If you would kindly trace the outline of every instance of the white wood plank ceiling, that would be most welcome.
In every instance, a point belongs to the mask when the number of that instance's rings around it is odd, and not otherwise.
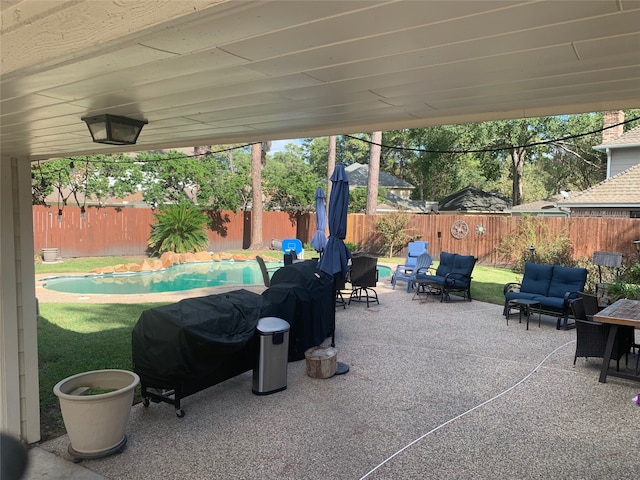
[[[30,160],[133,149],[94,144],[81,117],[109,113],[148,120],[134,150],[220,144],[365,132],[505,118],[514,118],[640,107],[640,0],[470,1],[334,1],[76,0],[70,1],[1,0],[0,148],[3,156],[19,156]]]

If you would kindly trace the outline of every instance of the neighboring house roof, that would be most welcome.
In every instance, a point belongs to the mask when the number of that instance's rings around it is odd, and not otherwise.
[[[640,163],[634,166],[618,174],[605,180],[594,186],[582,192],[572,195],[569,199],[558,203],[559,206],[572,208],[587,207],[616,207],[620,208],[629,207],[640,207]]]
[[[437,213],[438,209],[438,202],[434,202],[415,200],[407,200],[390,192],[386,192],[386,200],[385,204],[378,204],[377,211],[395,211],[399,210],[416,213]]]
[[[511,209],[511,201],[497,193],[487,192],[472,186],[469,186],[444,198],[439,203],[439,211],[474,211],[478,212],[503,211]]]
[[[604,151],[608,148],[621,148],[640,147],[640,125],[628,131],[621,135],[599,145],[594,146],[593,149],[601,151]]]
[[[369,166],[363,164],[355,163],[344,168],[349,179],[349,187],[367,187],[368,183]],[[399,178],[382,171],[379,171],[379,187],[388,188],[414,189],[415,187],[411,184]]]
[[[549,216],[566,216],[570,213],[565,209],[558,207],[558,203],[568,198],[561,194],[557,194],[543,199],[512,207],[512,214],[531,214]],[[573,195],[576,193],[570,193],[567,195]]]

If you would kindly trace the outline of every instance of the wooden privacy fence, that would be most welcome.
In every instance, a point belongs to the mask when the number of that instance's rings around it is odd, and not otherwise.
[[[409,224],[409,229],[423,240],[429,241],[429,251],[436,259],[442,251],[476,256],[483,265],[501,265],[504,261],[499,257],[496,247],[502,238],[518,228],[525,218],[499,215],[412,215]],[[625,256],[636,255],[632,241],[640,239],[640,219],[624,219],[592,217],[536,217],[548,231],[550,237],[566,236],[571,240],[574,251],[574,258],[591,258],[594,251],[622,252]],[[376,217],[359,214],[353,214],[348,217],[347,241],[380,249],[380,238],[375,229]],[[465,222],[468,228],[468,234],[459,240],[450,233],[453,223],[457,220]]]
[[[58,247],[61,257],[128,255],[143,255],[147,253],[147,240],[154,220],[153,210],[129,207],[123,208],[107,207],[87,209],[86,218],[81,218],[79,207],[68,206],[63,209],[62,221],[58,221],[57,207],[33,206],[34,250],[39,253],[44,247]],[[437,258],[442,251],[474,255],[485,265],[500,265],[502,260],[495,251],[500,239],[519,227],[522,217],[482,215],[411,215],[409,225],[411,232],[430,243],[429,251]],[[575,258],[591,258],[594,251],[620,252],[626,255],[636,255],[632,241],[640,239],[640,219],[577,217],[538,217],[552,236],[566,235],[572,240]],[[210,241],[209,251],[237,250],[249,247],[251,235],[251,212],[210,212],[211,228],[207,233]],[[263,242],[267,247],[273,239],[297,238],[306,243],[310,241],[315,231],[315,214],[291,215],[284,212],[263,212]],[[375,226],[379,215],[349,214],[345,241],[355,243],[359,249],[383,255],[380,238]],[[452,237],[451,226],[457,220],[464,221],[468,228],[467,235],[459,239]],[[404,256],[404,250],[396,256]]]
[[[121,208],[111,207],[87,208],[85,218],[81,216],[79,206],[64,206],[62,220],[58,221],[57,207],[33,206],[34,249],[37,254],[44,248],[58,247],[60,256],[68,257],[131,255],[147,255],[147,242],[155,218],[151,209],[127,207]],[[250,212],[221,211],[208,213],[211,227],[207,232],[210,251],[239,250],[250,246],[251,217]],[[308,231],[315,232],[315,215],[298,217],[285,212],[263,212],[263,240],[265,245],[269,245],[272,239],[299,238],[307,238]]]

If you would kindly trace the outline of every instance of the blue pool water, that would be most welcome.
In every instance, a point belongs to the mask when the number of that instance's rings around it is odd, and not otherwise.
[[[223,262],[209,262],[181,264],[162,271],[75,276],[69,276],[51,277],[44,280],[44,287],[50,290],[67,293],[86,294],[135,294],[158,293],[189,290],[199,288],[222,286],[262,285],[263,281],[259,266],[256,261],[238,262],[221,261]],[[391,268],[384,266],[379,266],[379,278],[391,276]],[[276,268],[283,263],[266,263],[269,269]]]

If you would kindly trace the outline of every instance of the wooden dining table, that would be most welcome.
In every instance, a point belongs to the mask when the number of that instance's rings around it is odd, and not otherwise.
[[[597,322],[606,323],[611,325],[604,354],[603,363],[599,379],[600,383],[605,383],[607,375],[640,381],[640,375],[622,372],[609,369],[610,360],[619,326],[631,326],[635,328],[640,328],[640,301],[636,300],[620,299],[594,315],[593,320]]]

